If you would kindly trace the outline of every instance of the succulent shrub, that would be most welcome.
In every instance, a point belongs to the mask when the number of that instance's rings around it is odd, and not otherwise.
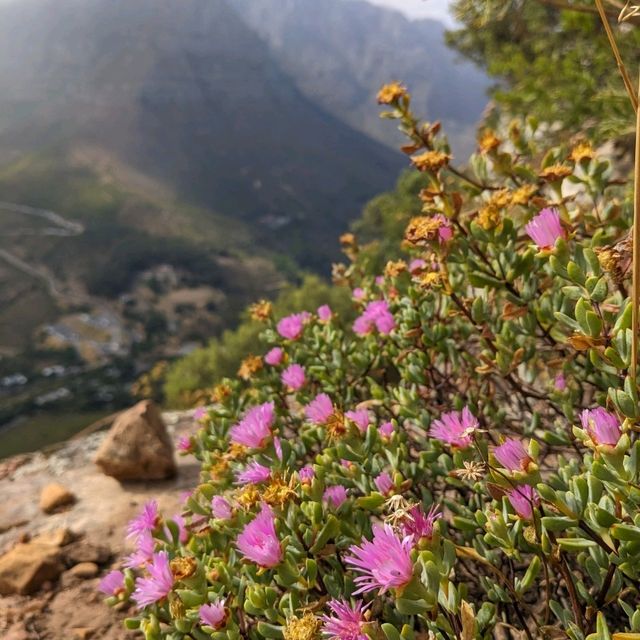
[[[198,433],[180,443],[180,451],[201,461],[201,482],[185,499],[183,512],[173,519],[162,516],[151,502],[129,527],[133,553],[101,585],[112,604],[131,601],[132,613],[126,625],[152,639],[316,638],[411,640],[422,638],[640,638],[640,502],[637,386],[631,371],[631,307],[627,293],[629,189],[585,139],[546,149],[544,128],[532,119],[514,122],[503,131],[482,130],[477,151],[464,172],[456,167],[437,124],[419,122],[412,113],[406,89],[395,82],[382,88],[378,99],[409,138],[404,149],[422,182],[420,214],[409,219],[401,246],[379,274],[371,274],[370,263],[380,257],[350,233],[340,238],[349,264],[334,266],[334,281],[350,289],[357,319],[346,321],[327,305],[275,318],[268,302],[255,305],[252,314],[263,322],[263,353],[244,359],[237,376],[215,386],[212,406],[200,412]]]

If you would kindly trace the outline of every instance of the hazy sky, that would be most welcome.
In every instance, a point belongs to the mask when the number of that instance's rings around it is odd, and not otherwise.
[[[371,3],[391,7],[405,13],[408,17],[415,18],[423,18],[427,17],[439,19],[448,25],[452,25],[453,21],[448,10],[449,0],[367,0]]]

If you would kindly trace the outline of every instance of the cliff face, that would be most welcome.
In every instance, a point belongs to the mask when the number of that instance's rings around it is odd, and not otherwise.
[[[391,80],[403,81],[411,90],[415,112],[431,120],[441,120],[458,156],[464,159],[475,146],[475,126],[487,103],[488,79],[475,65],[463,59],[445,45],[445,25],[434,20],[411,21],[397,12],[373,6],[361,0],[236,0],[232,6],[264,40],[278,62],[307,96],[324,109],[375,139],[394,148],[403,142],[401,134],[390,123],[380,119],[376,110],[371,108],[380,85]]]
[[[9,459],[0,464],[0,488],[3,498],[0,508],[0,594],[8,579],[13,584],[23,584],[30,595],[6,593],[0,597],[0,636],[5,640],[47,640],[99,638],[103,640],[122,640],[125,634],[122,625],[128,611],[106,608],[96,588],[100,578],[122,554],[128,552],[125,540],[125,526],[147,500],[157,499],[163,511],[170,514],[180,512],[183,493],[197,485],[198,467],[192,458],[179,458],[177,478],[167,481],[122,484],[102,474],[91,460],[107,434],[102,432],[69,441],[50,453],[41,452]],[[42,490],[53,483],[63,484],[76,499],[54,514],[46,514],[39,503]],[[172,438],[191,433],[195,426],[190,414],[164,414]],[[32,590],[30,582],[41,585]]]

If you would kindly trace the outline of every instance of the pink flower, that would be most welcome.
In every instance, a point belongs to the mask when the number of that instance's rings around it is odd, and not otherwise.
[[[281,376],[282,383],[291,390],[296,391],[300,389],[305,383],[305,370],[300,364],[292,364],[285,369]]]
[[[138,608],[141,609],[167,597],[173,586],[174,579],[170,568],[168,556],[166,552],[159,552],[153,556],[152,562],[147,568],[150,577],[137,578],[135,584],[136,588],[131,598],[136,602]]]
[[[362,601],[357,600],[353,607],[345,600],[332,599],[326,604],[333,615],[324,615],[320,618],[323,624],[323,635],[332,640],[368,640],[368,636],[364,633],[363,628],[366,622],[364,616],[364,609]]]
[[[274,402],[268,402],[257,406],[248,411],[243,419],[237,424],[230,429],[229,434],[232,442],[252,448],[262,448],[265,444],[271,434],[271,428],[275,419],[274,406]]]
[[[294,340],[298,339],[302,333],[305,321],[308,319],[308,313],[296,313],[281,319],[277,325],[277,331],[284,339]]]
[[[152,536],[150,531],[145,531],[140,534],[136,540],[136,546],[134,552],[125,558],[123,564],[124,567],[133,569],[146,566],[152,560],[155,549],[155,541]]]
[[[223,626],[226,618],[226,613],[223,601],[217,600],[212,603],[202,605],[199,609],[199,617],[201,624],[211,627],[214,629],[218,629]]]
[[[393,435],[394,431],[394,427],[392,423],[388,421],[380,425],[378,430],[380,435],[384,438],[389,438]]]
[[[282,549],[275,530],[275,520],[272,510],[268,506],[263,504],[260,513],[249,523],[245,527],[237,539],[237,548],[248,559],[265,568],[275,567],[282,560]]]
[[[336,509],[340,507],[348,498],[346,489],[340,485],[334,485],[326,488],[323,495],[323,501]]]
[[[416,275],[422,272],[426,268],[427,264],[425,260],[420,258],[412,260],[409,264],[409,270],[412,275]]]
[[[283,454],[281,441],[279,437],[278,436],[274,436],[273,440],[274,448],[277,457],[281,462],[283,458]]]
[[[621,430],[620,423],[616,415],[600,407],[594,409],[581,411],[580,417],[583,429],[587,432],[594,444],[601,445],[616,446],[621,436]]]
[[[554,386],[557,391],[563,391],[565,390],[567,386],[565,377],[562,373],[558,373],[555,378],[554,382]]]
[[[495,457],[502,466],[510,471],[526,471],[532,460],[521,441],[513,438],[508,438],[499,446],[494,448],[493,452]]]
[[[527,233],[540,249],[552,249],[555,245],[556,241],[561,237],[567,237],[561,224],[559,212],[555,209],[551,208],[544,208],[524,227]]]
[[[131,520],[127,526],[127,538],[134,538],[139,536],[145,532],[149,532],[154,530],[158,524],[160,518],[159,514],[157,501],[152,500],[146,503],[145,503],[140,514]]]
[[[253,461],[247,465],[243,471],[237,474],[236,479],[237,484],[257,484],[269,480],[271,473],[269,468],[260,464],[256,461]]]
[[[110,572],[102,578],[98,585],[98,590],[108,596],[115,596],[124,591],[124,575],[121,571],[115,570]]]
[[[453,237],[453,231],[451,226],[451,222],[445,216],[441,214],[435,214],[433,217],[434,220],[438,220],[440,224],[438,231],[438,239],[440,244],[443,244],[448,241]]]
[[[365,297],[365,293],[364,289],[358,287],[353,290],[352,294],[354,299],[359,300],[363,299]]]
[[[331,320],[332,316],[332,311],[329,305],[324,305],[320,306],[317,310],[317,314],[321,322],[327,322]]]
[[[345,557],[345,562],[353,569],[364,574],[355,578],[355,582],[358,587],[354,595],[379,589],[380,594],[392,588],[399,589],[407,585],[412,578],[413,566],[410,555],[413,540],[412,536],[405,536],[402,540],[397,537],[390,525],[373,524],[373,541],[363,540],[359,546],[353,545],[349,548],[350,556]]]
[[[264,360],[268,365],[275,366],[279,365],[282,361],[284,356],[284,352],[282,348],[278,347],[274,347],[264,356]]]
[[[220,496],[214,496],[211,501],[212,513],[214,517],[221,520],[225,520],[230,519],[232,515],[232,511],[231,507],[229,503],[224,497]]]
[[[180,453],[188,454],[191,450],[191,439],[187,436],[181,436],[177,442],[177,447]]]
[[[365,433],[367,430],[370,422],[370,418],[369,413],[366,409],[355,409],[357,410],[345,412],[345,416],[355,423],[361,433]]]
[[[472,442],[472,434],[479,424],[477,419],[466,406],[461,412],[455,411],[443,414],[440,418],[432,423],[429,433],[429,435],[453,446],[461,448],[468,447]]]
[[[410,517],[403,521],[403,531],[406,536],[412,535],[415,543],[422,538],[426,538],[431,539],[433,535],[433,531],[436,520],[442,517],[438,505],[432,505],[425,515],[423,509],[420,505],[416,505],[409,510]]]
[[[305,416],[312,422],[319,425],[325,424],[334,412],[334,408],[330,398],[326,393],[321,393],[305,407]]]
[[[204,407],[198,407],[194,410],[193,415],[193,419],[197,421],[199,421],[207,417],[208,415],[207,409]]]
[[[394,483],[389,473],[387,472],[383,472],[374,479],[374,482],[378,490],[381,494],[386,496],[392,493],[394,489]]]
[[[513,508],[520,517],[524,519],[531,520],[533,516],[533,507],[539,505],[540,501],[539,495],[535,489],[529,485],[521,485],[507,492],[507,497]]]
[[[375,300],[368,303],[362,315],[358,317],[354,323],[353,328],[354,332],[359,335],[366,335],[372,332],[375,327],[381,335],[388,335],[395,327],[395,321],[393,315],[390,313],[387,302],[383,300]]]
[[[364,336],[370,334],[373,330],[373,323],[363,315],[361,315],[354,321],[353,326],[353,330],[357,335]]]
[[[382,288],[385,282],[385,280],[384,276],[380,275],[377,275],[374,281],[377,286]]]
[[[310,484],[313,479],[315,475],[314,469],[311,465],[307,465],[298,471],[298,475],[299,479],[302,484]]]

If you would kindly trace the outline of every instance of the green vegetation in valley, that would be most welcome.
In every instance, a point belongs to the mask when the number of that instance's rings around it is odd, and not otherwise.
[[[189,406],[192,402],[194,392],[212,388],[222,377],[235,375],[243,358],[250,354],[261,354],[265,349],[259,337],[264,324],[250,318],[247,313],[245,320],[235,329],[226,331],[218,338],[213,338],[206,347],[199,349],[172,364],[167,374],[164,390],[168,406]],[[313,312],[322,304],[328,304],[344,317],[350,317],[354,313],[350,299],[350,292],[346,289],[333,286],[316,276],[307,275],[300,286],[287,289],[278,296],[273,305],[273,312],[278,315],[305,310]]]

